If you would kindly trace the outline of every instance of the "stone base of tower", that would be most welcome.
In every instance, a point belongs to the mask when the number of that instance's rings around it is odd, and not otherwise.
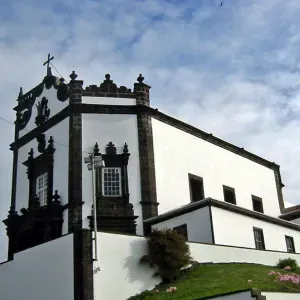
[[[100,231],[128,234],[136,234],[136,222],[135,220],[139,217],[137,216],[111,216],[99,215],[101,216],[97,216],[97,230]],[[89,216],[90,223],[90,227],[92,231],[94,228],[94,221],[93,216]]]

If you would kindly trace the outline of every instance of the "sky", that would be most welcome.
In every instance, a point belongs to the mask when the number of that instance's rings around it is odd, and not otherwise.
[[[0,0],[0,97],[1,101],[0,118],[14,123],[15,115],[13,109],[21,85],[25,93],[42,81],[46,71],[43,65],[49,52],[55,57],[53,64],[66,80],[74,69],[80,80],[84,80],[84,86],[103,83],[105,73],[109,73],[116,84],[133,88],[133,84],[141,72],[145,78],[144,82],[151,86],[151,105],[164,112],[280,165],[284,187],[283,192],[284,200],[299,205],[300,165],[300,50],[300,0],[280,0],[224,0],[222,7],[219,0],[88,0],[42,1],[38,0],[16,1]],[[0,119],[2,148],[0,162],[0,218],[5,220],[10,204],[12,163],[12,154],[8,146],[13,140],[13,125]],[[6,233],[4,225],[0,227],[0,261],[6,260]],[[53,74],[59,76],[52,67]]]

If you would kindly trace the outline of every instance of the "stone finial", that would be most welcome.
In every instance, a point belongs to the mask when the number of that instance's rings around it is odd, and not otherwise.
[[[94,147],[94,155],[99,155],[99,147],[97,141]]]
[[[24,88],[20,87],[19,96],[18,94],[18,99],[22,97],[23,95],[23,89]]]
[[[106,147],[106,154],[109,155],[116,155],[116,150],[117,150],[115,146],[112,142],[109,142]]]
[[[127,143],[125,142],[123,149],[123,153],[126,154],[129,152]]]
[[[60,195],[58,194],[58,190],[55,190],[55,194],[51,197],[54,199],[53,203],[60,203],[59,198],[60,200]]]
[[[110,78],[110,74],[106,74],[105,77],[105,81],[108,82],[113,82]]]
[[[14,208],[15,207],[10,206],[10,208],[8,212],[8,217],[12,217],[13,216],[18,215]]]
[[[53,154],[55,150],[54,147],[54,141],[52,136],[51,135],[48,141],[47,151]]]
[[[100,92],[111,93],[117,93],[118,91],[117,85],[111,80],[110,75],[111,74],[106,74],[105,76],[105,80],[100,84],[99,88]]]
[[[143,83],[144,77],[143,78],[142,74],[139,74],[139,78],[138,76],[137,80],[139,83]]]
[[[28,154],[29,156],[28,155],[28,160],[32,160],[33,158],[34,152],[32,147],[30,151]]]
[[[72,79],[70,80],[74,80],[79,76],[74,72],[76,71],[72,71],[72,72],[69,77]]]

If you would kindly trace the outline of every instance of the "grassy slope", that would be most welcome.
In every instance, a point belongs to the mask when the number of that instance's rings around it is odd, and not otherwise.
[[[285,288],[283,284],[275,282],[272,276],[269,276],[268,273],[273,270],[283,274],[290,273],[274,267],[252,264],[208,264],[206,265],[200,266],[179,280],[169,285],[159,285],[157,288],[160,292],[151,292],[151,295],[143,297],[133,297],[129,300],[139,299],[149,299],[153,300],[157,299],[161,300],[165,299],[192,300],[201,297],[209,296],[253,287],[265,291],[281,292],[285,291],[292,292],[300,292],[300,287],[298,290],[291,288]],[[169,286],[175,286],[178,290],[173,293],[167,293],[166,290]],[[248,279],[252,279],[252,285],[248,284]],[[300,274],[300,269],[293,272]]]

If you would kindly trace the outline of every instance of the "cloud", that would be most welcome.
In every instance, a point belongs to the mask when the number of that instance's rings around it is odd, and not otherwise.
[[[108,72],[117,84],[132,87],[139,73],[143,74],[146,82],[152,86],[151,93],[153,107],[172,115],[281,165],[282,177],[285,184],[284,195],[288,201],[296,204],[300,201],[297,191],[300,181],[297,175],[300,164],[299,116],[300,112],[299,47],[300,42],[299,25],[300,4],[298,0],[281,1],[275,0],[223,1],[224,5],[220,8],[217,0],[189,1],[153,0],[127,1],[123,0],[83,1],[74,0],[43,2],[32,0],[25,2],[15,0],[5,3],[5,9],[0,10],[0,37],[1,117],[13,122],[16,116],[12,110],[21,85],[26,92],[40,82],[44,75],[42,64],[49,52],[55,56],[55,66],[66,79],[74,69],[86,85],[101,83]],[[0,215],[4,220],[9,208],[12,157],[8,147],[13,137],[13,126],[0,120],[2,132],[1,173],[0,188],[1,192]],[[5,236],[4,225],[0,232],[0,238]],[[0,257],[5,255],[6,249],[0,249]]]

